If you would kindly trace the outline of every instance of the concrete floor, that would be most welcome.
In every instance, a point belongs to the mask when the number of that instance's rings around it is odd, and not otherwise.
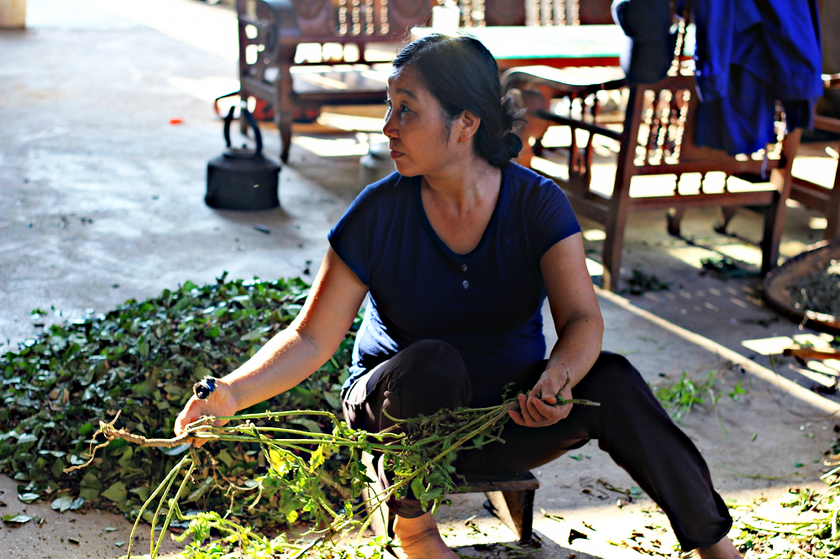
[[[326,233],[359,191],[359,160],[373,134],[318,134],[319,127],[298,127],[290,163],[281,170],[280,210],[250,213],[212,210],[204,204],[206,162],[223,150],[222,127],[209,101],[236,88],[236,24],[232,10],[191,0],[29,0],[28,30],[0,32],[0,352],[40,332],[28,314],[35,308],[49,310],[46,322],[78,318],[112,309],[126,300],[150,297],[186,281],[207,283],[227,271],[234,278],[298,276],[311,280],[327,246]],[[807,390],[816,380],[834,379],[840,369],[837,363],[820,373],[784,361],[770,372],[767,354],[778,353],[793,338],[823,343],[825,338],[776,315],[762,304],[758,277],[724,280],[700,273],[699,259],[724,253],[755,267],[759,252],[736,238],[714,234],[708,212],[688,212],[682,240],[667,236],[663,214],[634,214],[628,229],[624,264],[626,277],[635,267],[654,273],[672,288],[637,298],[598,293],[607,324],[604,347],[627,355],[650,382],[674,382],[683,371],[699,381],[715,369],[722,381],[718,406],[693,413],[682,425],[704,453],[723,497],[745,502],[760,495],[778,499],[789,484],[817,484],[822,455],[834,438],[832,414],[840,409],[838,398],[819,396]],[[669,546],[673,541],[664,518],[647,499],[620,508],[599,478],[624,489],[634,482],[591,443],[570,459],[565,458],[537,471],[544,487],[538,493],[536,528],[546,537],[539,557],[636,556],[634,551],[608,543],[625,541],[636,528]],[[48,519],[44,526],[0,527],[0,557],[116,557],[122,552],[113,543],[127,539],[126,522],[117,516],[54,514],[46,505],[24,505],[14,498],[14,483],[3,476],[0,487],[3,514],[27,511]],[[454,545],[513,539],[481,510],[480,496],[465,496],[440,513],[447,539]],[[819,238],[819,215],[792,206],[782,246],[784,257],[794,256]],[[757,239],[760,221],[746,213],[737,217],[733,227],[747,238]],[[600,253],[599,230],[583,221],[587,247],[594,262]],[[276,156],[280,148],[275,130],[264,127],[266,153]],[[748,394],[738,403],[726,395],[741,377]],[[590,539],[567,542],[571,528],[590,534]],[[65,543],[67,534],[83,539],[81,547]],[[81,536],[74,536],[77,524],[88,526]],[[476,514],[474,530],[463,521]],[[118,532],[103,532],[111,524]]]

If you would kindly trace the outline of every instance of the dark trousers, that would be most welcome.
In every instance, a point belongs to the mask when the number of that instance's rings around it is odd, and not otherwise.
[[[600,407],[574,406],[569,416],[555,425],[539,428],[522,427],[509,420],[501,434],[504,444],[493,442],[482,448],[460,452],[455,464],[459,474],[485,474],[502,475],[523,472],[547,463],[593,439],[606,451],[665,512],[684,551],[714,544],[726,535],[733,522],[722,499],[714,490],[707,465],[693,443],[671,420],[636,369],[621,355],[602,352],[590,371],[573,390],[574,397],[601,402]],[[462,358],[455,348],[445,342],[426,340],[412,345],[355,382],[344,396],[345,417],[351,426],[375,432],[393,425],[382,411],[396,418],[406,418],[471,405],[470,381]],[[389,504],[399,516],[414,518],[423,513],[418,501],[407,498]],[[544,360],[533,367],[528,385],[516,387],[517,391],[526,391],[533,387],[546,366]],[[388,484],[384,471],[380,471],[382,482]]]

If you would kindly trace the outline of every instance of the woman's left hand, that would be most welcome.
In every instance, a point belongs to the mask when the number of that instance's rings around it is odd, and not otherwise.
[[[543,427],[555,424],[568,416],[572,408],[572,404],[557,406],[558,399],[557,394],[565,400],[572,400],[572,393],[568,371],[556,372],[545,371],[529,394],[522,394],[518,395],[519,409],[508,412],[515,423],[528,427]]]

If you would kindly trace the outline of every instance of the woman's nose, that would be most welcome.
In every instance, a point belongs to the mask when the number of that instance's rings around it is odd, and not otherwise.
[[[394,121],[395,117],[393,110],[389,110],[385,117],[385,121],[383,127],[383,133],[386,137],[393,138],[398,136],[396,124]]]

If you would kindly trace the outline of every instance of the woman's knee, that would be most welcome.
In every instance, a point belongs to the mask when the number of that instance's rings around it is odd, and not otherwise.
[[[425,388],[433,387],[439,390],[444,390],[448,387],[460,387],[469,381],[467,371],[462,357],[457,349],[449,343],[438,340],[422,340],[411,345],[399,354],[399,368],[401,373],[397,380],[403,389],[414,386]]]
[[[585,378],[590,389],[596,391],[599,395],[598,401],[611,400],[623,401],[632,398],[641,392],[649,392],[649,387],[637,369],[623,355],[603,351]]]

